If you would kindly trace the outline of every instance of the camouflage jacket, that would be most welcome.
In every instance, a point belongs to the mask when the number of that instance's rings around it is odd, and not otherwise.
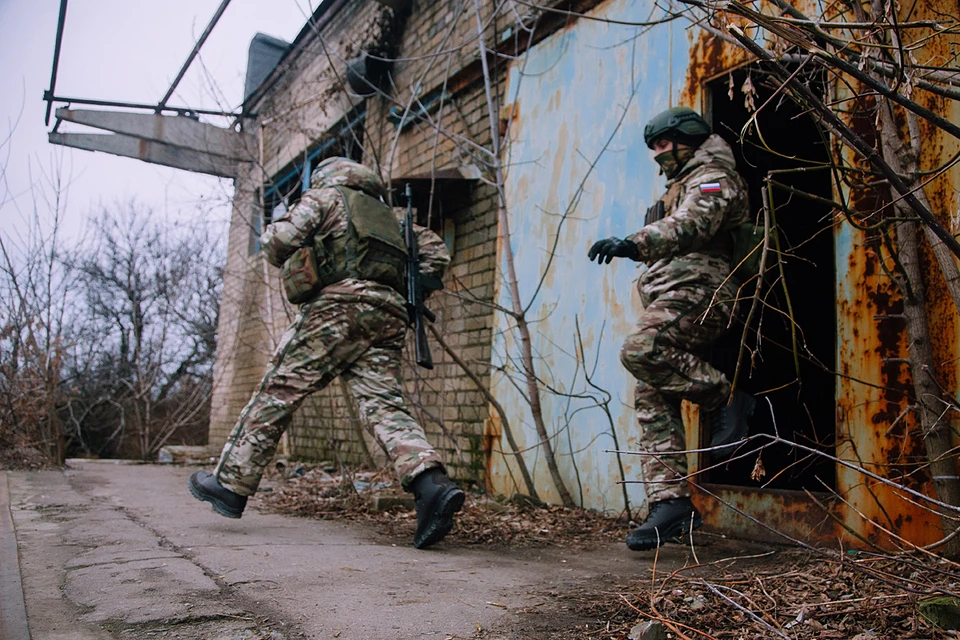
[[[311,188],[304,193],[297,204],[267,227],[261,237],[261,245],[269,264],[279,267],[300,247],[309,242],[314,235],[331,232],[334,238],[347,233],[346,208],[341,195],[335,186],[357,189],[377,198],[385,197],[384,188],[372,170],[362,167],[370,173],[356,179],[330,180],[316,173],[311,177]],[[384,306],[394,313],[406,317],[405,301],[402,295],[389,286],[366,280],[347,278],[324,288],[320,294],[326,298],[348,302],[361,301]],[[416,225],[421,273],[442,279],[451,258],[443,240],[431,230]]]
[[[750,219],[747,185],[737,171],[732,148],[719,136],[713,133],[697,150],[694,156],[675,178],[667,182],[667,191],[660,199],[664,207],[665,217],[644,227],[638,232],[626,238],[637,244],[639,259],[650,267],[640,276],[639,287],[643,304],[647,304],[667,291],[689,285],[719,286],[730,273],[732,244],[729,232]]]

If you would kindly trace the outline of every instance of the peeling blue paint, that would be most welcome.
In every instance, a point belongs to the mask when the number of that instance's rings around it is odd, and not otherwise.
[[[586,255],[593,241],[610,236],[624,237],[642,228],[645,208],[660,194],[664,183],[642,139],[644,122],[671,104],[669,90],[682,88],[690,52],[680,24],[645,28],[582,20],[537,45],[510,69],[507,90],[511,141],[504,151],[506,197],[521,300],[528,311],[546,421],[564,478],[574,498],[587,507],[613,511],[622,509],[622,491],[616,484],[620,477],[615,457],[604,451],[615,447],[606,413],[586,395],[602,396],[585,378],[582,363],[578,362],[576,333],[579,326],[592,383],[610,393],[610,408],[622,449],[636,448],[638,432],[632,410],[634,380],[619,362],[619,351],[640,310],[634,284],[639,272],[636,263],[621,259],[608,266],[589,262]],[[535,447],[538,441],[529,407],[520,390],[502,373],[494,375],[494,392],[510,413],[521,447]],[[498,313],[493,348],[493,367],[516,373],[520,357],[511,317]],[[643,22],[658,12],[648,0],[616,0],[598,7],[593,16]],[[554,501],[559,499],[538,449],[527,452],[541,496]],[[508,470],[509,458],[494,460],[493,481],[500,492],[515,492]],[[638,478],[640,459],[635,456],[624,456],[627,480]],[[642,485],[630,484],[631,507],[636,508],[644,498]],[[510,308],[509,288],[502,282],[498,304]],[[559,389],[576,397],[558,395],[549,389]]]

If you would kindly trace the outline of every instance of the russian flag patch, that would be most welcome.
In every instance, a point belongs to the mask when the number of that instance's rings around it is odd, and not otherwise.
[[[701,193],[722,193],[722,186],[720,182],[712,182],[710,183],[704,183],[698,186]]]

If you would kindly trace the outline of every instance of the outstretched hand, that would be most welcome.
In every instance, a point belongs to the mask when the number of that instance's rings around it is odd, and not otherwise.
[[[636,244],[628,240],[613,237],[601,240],[594,243],[588,252],[588,259],[593,261],[596,257],[598,264],[609,264],[614,257],[625,257],[637,260],[638,256],[637,248]]]

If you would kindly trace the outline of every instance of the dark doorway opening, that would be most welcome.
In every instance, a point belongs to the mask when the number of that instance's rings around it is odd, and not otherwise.
[[[835,367],[837,338],[834,242],[830,207],[778,187],[773,191],[777,228],[783,254],[784,279],[766,278],[764,304],[759,307],[749,329],[747,343],[755,357],[746,352],[737,385],[758,398],[749,433],[778,433],[782,438],[832,454],[836,445],[836,392]],[[830,160],[828,140],[811,116],[781,92],[770,100],[777,85],[759,66],[751,64],[707,83],[707,115],[715,131],[733,146],[739,170],[750,185],[751,210],[762,223],[762,188],[771,170],[775,180],[800,192],[832,200],[831,173],[823,168]],[[708,472],[706,482],[754,488],[823,491],[836,487],[835,464],[830,460],[784,444],[769,446],[760,454],[765,475],[752,480],[758,455],[752,454]],[[738,324],[711,350],[710,361],[731,377],[736,366],[744,326]],[[758,439],[737,453],[741,454],[770,441]],[[741,319],[745,318],[750,301],[741,304]],[[795,328],[796,359],[794,355],[791,325]],[[756,114],[756,123],[744,130],[744,126]]]

